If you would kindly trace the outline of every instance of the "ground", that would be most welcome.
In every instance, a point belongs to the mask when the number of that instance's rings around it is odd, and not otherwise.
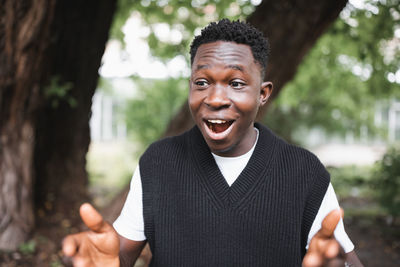
[[[371,200],[367,199],[349,197],[341,200],[341,205],[345,211],[348,210],[349,216],[345,216],[345,225],[346,231],[352,240],[356,247],[356,251],[364,266],[381,267],[400,266],[400,218],[397,218],[397,221],[389,216],[372,216],[364,211],[369,207],[377,206]],[[357,210],[362,212],[356,212]]]
[[[380,267],[400,266],[400,244],[399,227],[389,226],[380,218],[376,218],[374,221],[366,218],[353,218],[345,222],[346,224],[347,231],[356,246],[356,251],[360,259],[365,266]]]

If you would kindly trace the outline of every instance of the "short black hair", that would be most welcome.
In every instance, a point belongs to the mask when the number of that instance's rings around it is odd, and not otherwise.
[[[201,34],[195,37],[190,47],[191,65],[193,63],[198,47],[203,44],[221,41],[234,42],[238,44],[244,44],[250,46],[254,59],[262,66],[262,74],[264,74],[267,64],[270,47],[267,40],[260,31],[248,23],[237,20],[238,21],[231,21],[228,19],[223,19],[219,21],[210,23],[209,25],[202,29]]]

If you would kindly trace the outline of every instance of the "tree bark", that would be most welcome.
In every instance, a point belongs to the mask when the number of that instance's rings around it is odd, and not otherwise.
[[[35,190],[35,202],[38,213],[39,222],[51,223],[53,218],[57,223],[59,217],[72,218],[77,215],[78,205],[87,198],[87,190],[86,155],[90,141],[89,121],[91,113],[92,98],[97,84],[98,72],[111,24],[116,2],[115,0],[91,1],[76,1],[59,1],[56,9],[57,19],[53,23],[51,31],[54,35],[54,43],[49,46],[49,62],[51,66],[50,81],[58,81],[55,87],[68,85],[72,86],[66,97],[58,101],[58,105],[54,107],[55,99],[48,96],[44,104],[36,124],[36,141],[34,157],[34,164],[36,177]]]
[[[14,250],[19,244],[27,239],[35,224],[35,206],[40,216],[59,214],[69,210],[86,196],[87,175],[85,171],[85,157],[89,142],[89,123],[91,100],[98,78],[97,70],[100,63],[115,7],[115,0],[91,1],[72,0],[68,1],[54,0],[0,0],[0,233],[0,250]],[[50,221],[60,221],[61,216],[52,216]],[[45,222],[39,218],[38,223]]]
[[[330,25],[335,21],[346,4],[349,0],[326,1],[304,0],[288,0],[278,1],[271,0],[262,2],[248,19],[248,22],[260,29],[268,39],[271,47],[271,51],[265,77],[274,84],[274,90],[271,96],[270,101],[277,97],[281,90],[287,82],[293,79],[297,69],[303,58],[314,45],[317,40]],[[268,107],[266,104],[260,111],[257,119],[261,119],[265,114]]]
[[[34,114],[40,100],[40,86],[44,76],[36,71],[42,67],[44,60],[43,48],[45,39],[48,39],[48,23],[53,15],[51,5],[42,1],[31,3],[20,1],[10,1],[2,0],[0,4],[0,16],[1,20],[0,27],[0,131],[1,138],[0,145],[0,249],[14,249],[21,242],[25,240],[34,223],[32,192],[33,177],[32,172],[32,165],[34,145]]]

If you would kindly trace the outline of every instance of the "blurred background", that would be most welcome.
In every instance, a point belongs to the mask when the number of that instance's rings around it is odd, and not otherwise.
[[[126,196],[130,179],[140,156],[149,144],[162,137],[180,133],[193,125],[187,105],[188,79],[190,74],[189,47],[191,40],[209,22],[224,18],[247,20],[267,36],[271,44],[271,54],[266,78],[275,84],[274,95],[267,107],[260,112],[258,119],[287,141],[305,147],[317,155],[331,173],[331,180],[345,213],[345,227],[362,262],[367,266],[400,266],[400,0],[352,0],[348,1],[274,0],[206,1],[154,0],[82,1],[20,1],[2,0],[0,4],[0,180],[0,266],[65,266],[59,245],[63,236],[83,229],[78,216],[78,206],[84,201],[91,201],[111,223],[118,215]],[[146,253],[136,266],[146,266]]]

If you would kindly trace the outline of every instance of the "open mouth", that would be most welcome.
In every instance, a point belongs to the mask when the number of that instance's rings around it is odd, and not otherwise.
[[[205,120],[206,124],[211,131],[215,133],[220,133],[225,131],[231,126],[234,121],[233,120],[229,121],[217,119],[212,119],[208,120]]]

